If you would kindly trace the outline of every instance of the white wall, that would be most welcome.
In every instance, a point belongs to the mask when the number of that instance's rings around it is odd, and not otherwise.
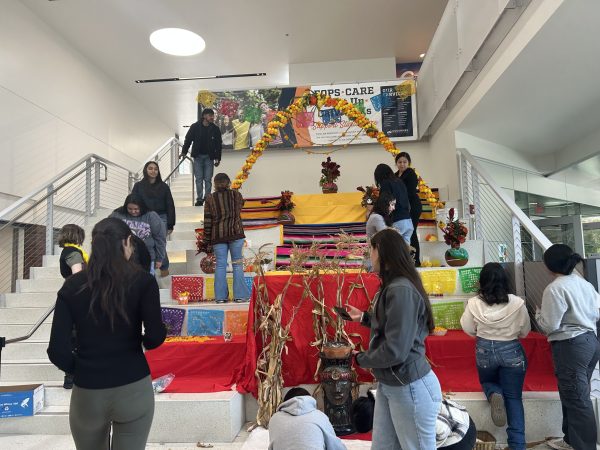
[[[355,60],[332,61],[316,63],[298,63],[289,65],[289,83],[293,86],[299,86],[315,84],[339,83],[350,83],[362,81],[378,81],[391,80],[396,78],[396,64],[395,59],[392,55],[392,57]]]
[[[88,153],[96,153],[137,171],[140,162],[174,133],[132,97],[128,96],[119,86],[75,50],[20,2],[2,2],[0,19],[0,156],[2,163],[0,170],[0,193],[23,195]]]

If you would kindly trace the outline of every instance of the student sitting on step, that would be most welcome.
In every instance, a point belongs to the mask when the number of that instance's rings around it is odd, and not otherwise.
[[[305,389],[297,387],[290,389],[277,409],[277,411],[269,421],[269,450],[346,450],[345,446],[337,436],[327,416],[316,408],[316,401]]]

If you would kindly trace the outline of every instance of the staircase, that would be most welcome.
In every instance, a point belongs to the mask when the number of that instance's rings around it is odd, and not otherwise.
[[[48,361],[46,351],[49,339],[52,316],[50,316],[30,339],[22,342],[10,344],[2,351],[2,362],[0,370],[0,385],[30,384],[41,383],[45,384],[45,408],[33,417],[10,418],[0,419],[0,435],[17,434],[70,435],[68,416],[71,391],[62,388],[64,374]],[[156,394],[155,415],[148,442],[232,442],[239,432],[245,420],[244,396],[234,391],[206,394]],[[54,255],[43,256],[43,266],[32,268],[30,280],[18,280],[15,293],[0,294],[0,334],[9,338],[25,335],[43,314],[56,301],[56,293],[63,284],[58,265],[59,251]],[[199,259],[196,255],[195,229],[199,226],[203,218],[203,208],[192,206],[191,175],[182,175],[173,182],[171,187],[177,210],[177,224],[167,244],[171,274],[197,274],[199,270]],[[170,277],[159,278],[161,304],[173,304],[170,293]],[[90,218],[84,228],[86,232],[86,244],[89,248],[91,231],[95,223],[110,214],[111,210],[99,210],[95,216]],[[235,305],[244,308],[248,305]]]

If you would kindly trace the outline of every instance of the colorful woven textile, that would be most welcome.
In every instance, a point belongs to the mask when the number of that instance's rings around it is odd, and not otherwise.
[[[291,245],[310,246],[314,242],[321,244],[334,244],[340,241],[339,235],[342,233],[349,235],[360,243],[366,243],[366,227],[364,222],[352,222],[350,223],[324,224],[304,225],[289,225],[284,226],[284,236],[283,241],[285,245]]]
[[[247,220],[256,220],[265,221],[270,220],[275,222],[280,213],[279,207],[280,197],[271,197],[249,198],[245,199],[245,202],[241,212],[241,217],[245,226]]]

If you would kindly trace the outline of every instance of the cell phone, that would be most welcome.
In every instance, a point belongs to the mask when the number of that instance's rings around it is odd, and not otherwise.
[[[343,308],[338,306],[334,306],[333,308],[339,317],[340,317],[344,320],[348,321],[352,321],[353,320],[352,318],[346,309]]]

